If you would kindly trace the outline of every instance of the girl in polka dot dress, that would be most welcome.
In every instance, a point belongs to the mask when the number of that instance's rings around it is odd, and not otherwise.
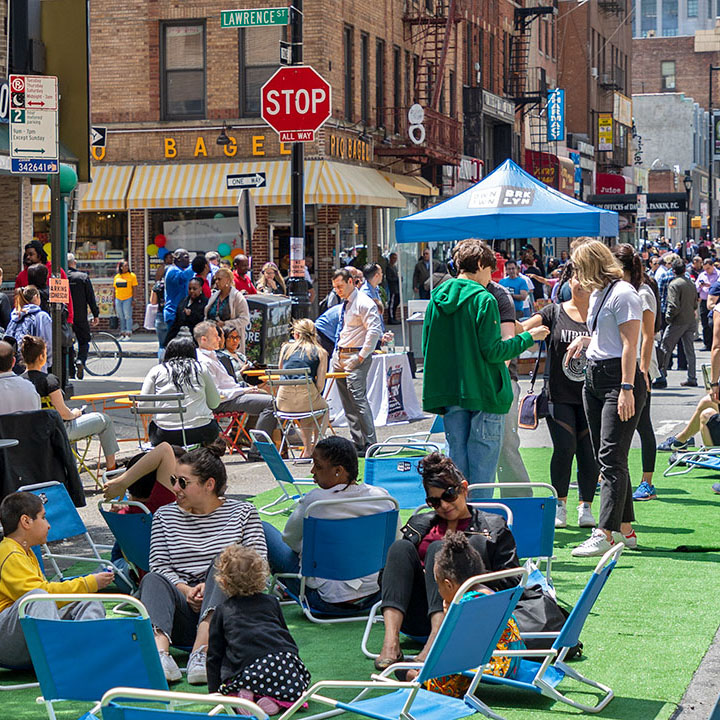
[[[239,545],[231,545],[220,556],[217,566],[217,582],[229,597],[214,612],[211,622],[207,658],[208,690],[255,701],[268,715],[274,715],[297,700],[309,686],[310,674],[299,657],[297,647],[285,623],[278,599],[265,593],[268,570],[267,562],[255,550]]]

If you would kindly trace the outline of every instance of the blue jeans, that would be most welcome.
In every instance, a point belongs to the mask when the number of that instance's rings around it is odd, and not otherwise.
[[[444,416],[444,422],[450,457],[466,478],[470,484],[490,484],[494,482],[504,431],[505,415],[476,411],[466,410],[458,406],[450,406]],[[471,494],[473,499],[492,498],[493,489],[487,490],[475,491]]]
[[[267,522],[263,521],[263,528],[267,545],[268,561],[272,573],[298,573],[300,569],[300,557],[283,540],[279,530]],[[305,591],[306,598],[312,610],[318,613],[338,616],[343,615],[355,615],[361,610],[369,608],[380,599],[379,592],[366,598],[362,603],[357,603],[351,608],[341,605],[336,605],[323,600],[317,590],[306,586]],[[282,583],[293,595],[298,595],[300,591],[300,580],[295,578],[281,578]]]
[[[116,313],[119,319],[119,329],[122,334],[131,334],[133,329],[132,312],[132,297],[125,300],[120,300],[116,298],[115,301],[115,305]]]
[[[164,319],[162,312],[158,312],[155,321],[155,326],[158,343],[158,360],[162,361],[164,356],[165,348],[165,341],[169,328]]]

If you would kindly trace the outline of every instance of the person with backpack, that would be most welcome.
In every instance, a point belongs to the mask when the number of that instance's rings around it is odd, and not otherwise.
[[[22,340],[26,335],[41,337],[47,345],[47,362],[41,370],[45,371],[52,363],[52,322],[49,314],[40,308],[40,297],[38,289],[32,285],[16,288],[14,299],[14,309],[11,314],[11,319],[5,331],[5,338],[10,337],[14,342],[16,349],[16,364],[13,371],[17,374],[22,374],[25,370],[20,351]]]

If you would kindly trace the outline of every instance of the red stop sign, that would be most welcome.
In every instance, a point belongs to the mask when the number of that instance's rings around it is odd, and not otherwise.
[[[304,142],[314,140],[315,131],[321,127],[331,114],[331,85],[310,66],[287,66],[277,70],[261,89],[261,116],[280,136],[280,142]]]

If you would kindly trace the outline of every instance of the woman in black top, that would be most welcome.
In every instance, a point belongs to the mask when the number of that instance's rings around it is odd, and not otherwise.
[[[542,324],[550,329],[546,375],[549,379],[546,384],[550,402],[550,414],[547,421],[553,444],[553,452],[550,465],[551,481],[558,494],[559,500],[556,512],[556,527],[567,527],[567,501],[573,458],[577,459],[579,492],[578,527],[595,527],[595,522],[591,508],[597,485],[599,469],[594,454],[583,404],[582,391],[584,380],[584,357],[573,360],[566,367],[565,358],[568,346],[575,338],[590,335],[586,323],[590,293],[584,290],[572,274],[571,263],[568,263],[566,272],[570,273],[569,285],[572,294],[571,299],[560,304],[549,304],[522,324],[525,331]]]
[[[164,341],[166,346],[176,337],[182,327],[187,327],[192,335],[194,327],[205,319],[205,310],[208,300],[203,293],[203,282],[201,278],[196,277],[189,280],[188,291],[188,296],[181,301],[178,307],[175,321],[168,331]]]
[[[309,685],[310,675],[298,654],[298,648],[287,627],[277,598],[265,593],[268,570],[267,562],[254,550],[234,543],[224,550],[218,561],[217,583],[229,597],[215,611],[211,620],[207,658],[208,690],[253,701],[269,715],[274,715],[300,698]]]

